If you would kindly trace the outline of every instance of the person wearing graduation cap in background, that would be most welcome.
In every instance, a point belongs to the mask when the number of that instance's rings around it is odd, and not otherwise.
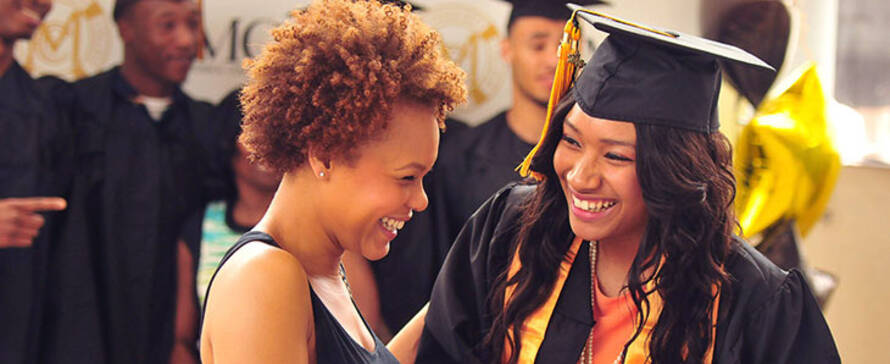
[[[0,245],[0,363],[20,364],[35,362],[39,349],[43,301],[50,243],[56,236],[62,213],[56,211],[65,209],[66,203],[64,198],[71,171],[71,131],[66,119],[57,114],[47,90],[58,82],[48,79],[34,80],[13,57],[13,47],[17,41],[30,38],[51,8],[51,0],[26,1],[12,0],[0,0]]]
[[[124,45],[123,64],[55,91],[54,97],[76,130],[76,171],[72,184],[67,215],[60,241],[54,245],[51,258],[41,362],[59,363],[196,363],[197,313],[193,290],[177,295],[177,287],[193,286],[195,247],[188,247],[180,240],[184,221],[224,189],[212,159],[214,126],[209,117],[212,106],[192,99],[180,89],[203,42],[199,5],[193,0],[118,0],[112,12]]]
[[[800,271],[782,271],[734,234],[737,225],[732,208],[734,189],[729,141],[719,132],[715,109],[721,80],[718,59],[769,68],[764,62],[736,48],[679,33],[656,29],[579,11],[568,24],[548,113],[550,117],[539,142],[522,164],[520,172],[534,176],[536,184],[507,186],[491,197],[470,219],[455,242],[435,284],[428,310],[407,326],[415,332],[422,326],[417,361],[421,363],[644,363],[840,363],[833,337]],[[586,67],[577,61],[578,17],[609,33]],[[581,72],[571,89],[575,67]]]

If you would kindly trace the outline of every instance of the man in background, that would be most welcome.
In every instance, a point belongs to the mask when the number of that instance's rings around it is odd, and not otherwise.
[[[53,251],[49,286],[50,297],[46,318],[47,335],[41,352],[44,363],[198,363],[195,348],[197,321],[193,295],[177,295],[177,287],[193,287],[194,273],[190,251],[181,241],[183,222],[214,196],[217,174],[212,161],[214,126],[210,119],[211,105],[191,99],[180,89],[203,41],[198,5],[192,0],[120,0],[115,3],[114,16],[124,47],[123,64],[95,76],[81,80],[54,95],[76,129],[77,171],[72,184],[68,215],[61,241]]]

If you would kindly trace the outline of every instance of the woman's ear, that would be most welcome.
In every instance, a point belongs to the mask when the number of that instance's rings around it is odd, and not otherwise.
[[[326,179],[329,177],[331,169],[331,163],[330,159],[327,154],[319,153],[314,149],[310,149],[307,156],[308,162],[313,173],[317,178]]]

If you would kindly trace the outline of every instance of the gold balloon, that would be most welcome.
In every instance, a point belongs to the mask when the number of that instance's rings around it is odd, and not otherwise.
[[[735,205],[744,236],[751,237],[778,222],[794,218],[802,235],[806,235],[825,209],[836,181],[841,166],[840,157],[829,128],[827,117],[827,105],[829,100],[824,93],[814,64],[807,64],[795,73],[800,76],[777,96],[767,98],[758,108],[753,119],[743,129],[737,143],[734,161],[738,189]]]

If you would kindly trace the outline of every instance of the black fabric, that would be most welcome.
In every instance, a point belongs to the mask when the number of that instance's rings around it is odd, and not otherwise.
[[[461,135],[453,147],[443,151],[440,157],[437,183],[441,185],[436,192],[444,195],[443,199],[448,213],[448,237],[451,242],[474,211],[493,194],[510,182],[522,180],[516,169],[534,145],[522,140],[509,128],[505,111]]]
[[[335,363],[364,364],[368,363],[381,364],[398,364],[397,360],[367,324],[357,307],[353,304],[373,338],[375,343],[375,350],[370,352],[356,342],[327,309],[315,293],[310,284],[310,297],[312,305],[313,318],[315,327],[316,349],[316,363]],[[210,289],[216,275],[228,259],[232,257],[240,248],[252,242],[257,241],[265,243],[275,247],[280,247],[270,235],[260,231],[249,231],[243,235],[226,253],[208,285],[206,297],[209,297]],[[202,310],[202,322],[206,306]]]
[[[830,331],[806,283],[799,273],[782,271],[740,239],[734,245],[732,254],[725,265],[733,280],[732,295],[722,295],[718,313],[722,317],[717,326],[714,363],[839,363],[840,359]],[[511,258],[507,252],[510,241],[514,239],[521,211],[519,205],[533,194],[534,186],[516,186],[503,189],[486,202],[467,223],[455,242],[435,283],[418,353],[418,363],[475,363],[488,361],[484,352],[476,353],[472,350],[481,340],[490,327],[491,317],[486,300],[496,275],[508,265]],[[586,260],[580,253],[559,299],[536,363],[577,362],[591,324],[589,277],[585,283],[577,274]]]
[[[73,180],[67,219],[58,248],[53,250],[46,327],[47,335],[41,352],[43,363],[159,363],[168,361],[172,346],[176,288],[176,245],[185,221],[219,193],[218,167],[212,163],[214,124],[209,118],[210,105],[193,100],[177,89],[173,96],[173,102],[160,121],[151,120],[144,106],[130,101],[137,93],[122,77],[118,67],[104,73],[79,81],[66,90],[57,91],[55,97],[69,115],[76,130],[76,161],[78,168]]]
[[[72,166],[71,158],[73,145],[70,126],[65,118],[58,114],[47,92],[53,83],[63,83],[59,80],[47,82],[36,82],[14,61],[9,68],[0,78],[0,198],[46,196],[66,197]],[[52,242],[56,239],[62,212],[44,212],[45,223],[29,248],[0,248],[0,324],[0,362],[13,364],[34,362],[41,336],[42,314],[48,257]]]
[[[565,6],[566,1],[556,0],[506,0],[513,5],[511,12],[508,19],[508,28],[519,18],[529,16],[534,16],[567,21],[573,12]],[[599,0],[583,0],[573,2],[585,6],[591,5],[608,4],[608,2]]]
[[[717,60],[775,71],[769,64],[745,51],[733,46],[681,33],[640,24],[636,24],[590,13],[578,12],[576,17],[591,23],[596,28],[610,34],[596,50],[587,65],[583,67],[574,87],[575,100],[584,112],[591,116],[613,120],[664,126],[706,133],[718,132],[717,103],[721,81],[721,69]],[[570,5],[574,10],[577,5]]]
[[[701,132],[715,132],[720,128],[716,108],[721,80],[720,68],[715,58],[659,46],[618,35],[610,35],[598,47],[590,63],[584,67],[577,81],[573,92],[579,106],[587,115],[606,119],[672,127]]]
[[[584,241],[580,247],[561,292],[573,294],[561,294],[555,306],[535,363],[573,363],[577,361],[578,357],[595,322],[592,313],[590,294],[591,281],[590,276],[589,241]]]

